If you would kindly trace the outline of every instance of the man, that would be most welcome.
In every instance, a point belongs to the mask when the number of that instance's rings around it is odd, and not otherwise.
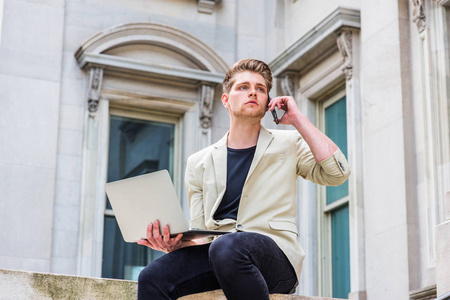
[[[191,227],[222,230],[233,232],[211,241],[201,240],[181,242],[182,234],[170,239],[168,225],[164,226],[161,234],[158,220],[147,228],[147,238],[137,243],[168,253],[145,268],[140,274],[138,288],[138,297],[144,299],[174,299],[184,295],[221,288],[228,299],[269,299],[269,293],[290,293],[296,288],[300,274],[304,253],[298,241],[296,218],[296,182],[298,175],[313,182],[326,185],[338,185],[344,183],[350,173],[346,159],[336,145],[313,125],[299,110],[294,99],[286,96],[273,98],[268,104],[268,95],[272,85],[272,77],[269,67],[263,62],[251,59],[245,59],[236,63],[227,73],[223,83],[222,103],[230,113],[230,130],[219,142],[194,154],[188,159],[185,179],[191,216]],[[261,126],[261,120],[267,111],[276,108],[285,110],[279,124],[293,125],[297,130],[268,130]]]

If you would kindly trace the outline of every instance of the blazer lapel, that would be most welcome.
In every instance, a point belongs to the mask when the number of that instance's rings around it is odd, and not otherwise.
[[[270,132],[262,126],[261,126],[256,149],[254,157],[252,162],[247,176],[246,181],[247,182],[264,154],[267,148],[270,144],[273,139],[272,133]]]
[[[214,143],[214,148],[212,152],[212,157],[214,166],[216,188],[218,197],[215,200],[216,202],[213,207],[211,213],[211,217],[213,216],[220,203],[222,199],[226,189],[227,171],[227,140],[228,132],[224,137],[215,144]]]
[[[216,183],[217,197],[211,211],[210,217],[213,218],[216,211],[219,206],[224,194],[226,189],[227,173],[227,140],[228,132],[224,137],[215,144],[212,153]],[[263,127],[261,126],[256,149],[255,154],[246,179],[246,183],[256,167],[273,139],[273,137],[271,133]]]

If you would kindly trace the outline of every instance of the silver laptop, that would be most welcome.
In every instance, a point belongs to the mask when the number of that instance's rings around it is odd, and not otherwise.
[[[196,229],[190,229],[186,220],[174,187],[167,169],[147,174],[112,182],[105,184],[105,190],[110,202],[123,237],[126,242],[136,242],[142,238],[146,238],[147,227],[149,223],[159,220],[161,227],[168,224],[172,238],[179,233],[183,233],[183,240],[190,240],[198,238],[225,234],[229,232],[223,231]]]

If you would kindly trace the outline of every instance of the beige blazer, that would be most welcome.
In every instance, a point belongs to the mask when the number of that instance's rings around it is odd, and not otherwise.
[[[296,199],[296,181],[299,175],[306,179],[319,184],[328,185],[340,185],[349,177],[350,171],[348,164],[342,152],[338,149],[333,155],[319,163],[315,161],[309,147],[296,130],[268,130],[262,127],[260,132],[254,157],[249,170],[243,189],[237,216],[237,220],[226,219],[218,221],[213,218],[214,214],[220,203],[226,189],[227,151],[227,134],[216,143],[190,156],[187,163],[185,180],[190,208],[191,219],[190,224],[192,228],[200,228],[233,231],[244,231],[260,233],[272,238],[288,258],[294,268],[299,279],[305,254],[299,242],[298,235]]]

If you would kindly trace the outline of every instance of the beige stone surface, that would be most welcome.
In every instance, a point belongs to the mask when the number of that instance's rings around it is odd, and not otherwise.
[[[0,299],[93,299],[137,299],[137,283],[131,281],[104,279],[92,278],[41,273],[35,273],[0,269]]]
[[[212,299],[219,300],[226,300],[225,296],[221,290],[216,290],[208,292],[195,294],[178,298],[181,300],[208,300]],[[269,296],[271,300],[333,300],[333,299],[337,300],[337,298],[321,297],[314,297],[295,295],[273,294]]]
[[[439,296],[449,291],[450,291],[450,221],[446,221],[436,227],[435,231],[436,245],[436,280],[437,296]]]
[[[448,191],[447,193],[446,191],[445,200],[445,220],[450,220],[450,191]]]
[[[124,300],[137,298],[137,282],[132,281],[94,278],[74,276],[60,275],[19,271],[0,269],[0,300],[7,299],[86,299],[94,300],[99,299],[117,299]],[[222,300],[226,300],[226,298],[221,290],[211,291],[178,298],[182,300],[207,300],[211,299]],[[269,299],[276,300],[337,300],[336,298],[320,297],[315,297],[292,295],[272,294]]]

